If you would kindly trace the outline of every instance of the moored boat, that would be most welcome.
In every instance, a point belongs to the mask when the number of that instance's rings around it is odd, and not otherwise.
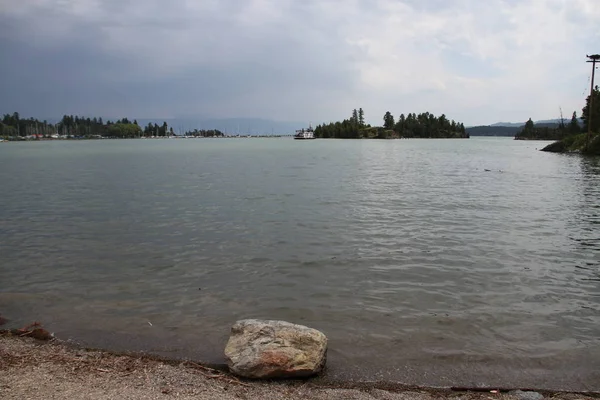
[[[296,134],[294,135],[294,139],[299,140],[304,140],[315,139],[314,132],[314,131],[310,125],[308,129],[306,129],[296,130]]]

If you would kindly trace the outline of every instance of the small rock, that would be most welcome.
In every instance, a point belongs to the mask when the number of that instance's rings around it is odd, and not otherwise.
[[[231,330],[231,335],[225,349],[225,354],[230,369],[234,374],[248,378],[295,378],[312,376],[322,371],[326,362],[327,338],[323,333],[315,329],[282,321],[255,320],[249,319],[235,322]]]
[[[537,392],[527,391],[515,390],[517,391],[513,391],[509,392],[509,394],[514,396],[520,400],[540,400],[544,398],[545,397],[541,394]]]
[[[32,330],[30,334],[28,336],[32,337],[38,340],[47,341],[53,339],[53,335],[49,332],[46,330],[42,328],[37,328]]]

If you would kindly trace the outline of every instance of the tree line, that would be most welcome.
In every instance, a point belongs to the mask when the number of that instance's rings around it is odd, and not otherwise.
[[[183,135],[190,137],[224,137],[225,135],[224,133],[217,129],[207,130],[203,130],[193,129],[195,130],[186,131]]]
[[[572,118],[568,124],[565,124],[564,120],[561,120],[557,126],[549,126],[546,124],[543,126],[536,126],[530,117],[523,127],[515,136],[515,140],[560,140],[567,136],[575,134],[581,133],[581,127],[577,118],[576,112],[573,112]]]
[[[392,114],[388,111],[383,115],[383,125],[374,127],[365,123],[363,108],[353,110],[350,118],[341,121],[318,125],[314,131],[316,138],[339,138],[350,139],[373,138],[377,139],[400,138],[468,138],[464,125],[453,120],[448,120],[444,114],[438,117],[428,112],[418,114],[412,113],[400,115],[397,122]]]
[[[115,121],[107,120],[105,123],[102,118],[93,118],[69,115],[64,115],[62,119],[57,123],[53,124],[33,118],[25,119],[20,117],[19,112],[11,114],[5,114],[0,122],[0,136],[11,137],[31,137],[46,138],[58,136],[76,138],[88,138],[98,136],[126,138],[142,137],[144,133],[135,120],[131,121],[126,118]]]
[[[21,117],[17,111],[12,114],[5,114],[0,121],[0,137],[31,137],[46,138],[58,136],[72,138],[110,137],[117,138],[163,137],[175,135],[173,129],[165,122],[161,125],[150,123],[142,129],[136,120],[131,121],[127,117],[115,121],[107,120],[105,123],[101,117],[92,118],[79,116],[66,115],[58,122],[54,124],[32,118],[26,119]]]
[[[131,121],[127,117],[115,121],[107,120],[105,123],[101,117],[93,118],[69,115],[64,115],[60,121],[54,124],[32,118],[26,119],[20,117],[19,112],[11,114],[5,114],[0,121],[0,137],[25,137],[48,138],[54,137],[81,138],[106,137],[117,138],[164,137],[174,135],[174,130],[165,121],[160,125],[150,122],[142,129],[136,120]],[[195,129],[185,132],[185,136],[198,137],[223,137],[224,133],[218,130],[201,130]]]
[[[569,136],[575,135],[588,132],[588,127],[590,123],[589,116],[590,95],[588,94],[584,108],[582,109],[581,120],[584,122],[582,127],[580,123],[576,111],[573,112],[571,120],[567,124],[562,118],[556,127],[540,126],[535,125],[531,118],[527,121],[522,129],[515,135],[515,139],[520,140],[561,140]],[[592,126],[592,131],[596,132],[600,130],[600,91],[597,85],[592,92],[593,99]]]

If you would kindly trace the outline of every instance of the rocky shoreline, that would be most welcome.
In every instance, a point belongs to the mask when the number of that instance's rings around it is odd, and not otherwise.
[[[372,382],[368,383],[340,382],[335,383],[319,380],[252,381],[237,378],[231,374],[189,361],[171,360],[137,354],[118,354],[105,351],[84,349],[63,342],[57,339],[42,341],[5,332],[0,337],[0,399],[44,398],[95,399],[125,398],[130,399],[167,399],[171,397],[186,399],[298,399],[421,400],[448,398],[458,399],[539,400],[543,398],[566,400],[600,398],[600,394],[591,393],[533,392],[507,392],[502,389],[482,388],[471,390],[408,387],[390,382]]]

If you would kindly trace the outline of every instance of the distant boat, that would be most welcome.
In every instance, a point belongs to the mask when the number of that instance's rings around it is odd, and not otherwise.
[[[310,125],[308,129],[306,129],[296,130],[296,134],[294,135],[294,139],[299,140],[306,140],[315,139],[314,135],[314,131]]]

